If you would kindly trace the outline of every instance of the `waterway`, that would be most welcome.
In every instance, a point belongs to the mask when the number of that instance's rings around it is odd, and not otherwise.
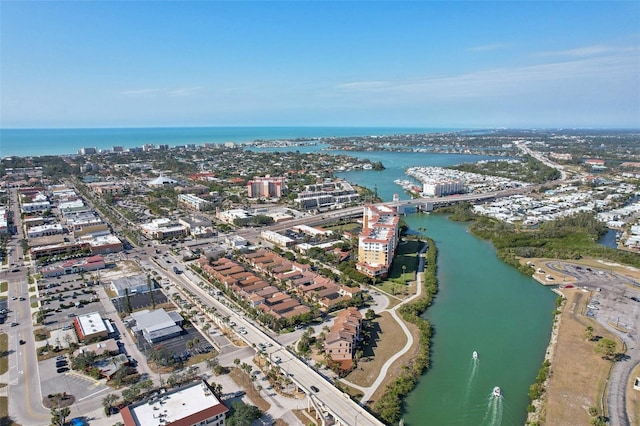
[[[526,419],[529,386],[534,383],[549,342],[556,296],[551,290],[499,260],[491,243],[475,237],[468,230],[468,224],[452,222],[444,214],[409,214],[404,218],[413,233],[424,227],[426,235],[435,240],[438,250],[438,270],[439,292],[433,304],[423,316],[431,322],[435,332],[432,341],[431,367],[420,379],[417,387],[407,398],[403,407],[405,425],[443,425],[472,426],[523,425]],[[396,192],[402,200],[409,198],[393,180],[408,178],[403,174],[406,167],[417,165],[426,166],[445,166],[489,158],[475,155],[360,152],[348,154],[383,162],[386,168],[382,171],[357,171],[338,173],[340,177],[377,191],[382,200],[390,201]],[[502,398],[491,398],[493,386],[500,386],[503,392]],[[472,359],[473,350],[479,353],[478,361]]]
[[[432,365],[406,400],[405,409],[405,425],[520,425],[525,423],[529,387],[534,381],[549,341],[556,295],[547,288],[498,259],[494,248],[489,242],[478,239],[468,232],[467,224],[452,222],[445,215],[431,214],[414,214],[404,218],[412,230],[426,228],[426,234],[435,241],[438,251],[438,271],[439,293],[424,317],[430,321],[435,331],[432,341]],[[491,397],[493,386],[500,386],[503,392],[502,398]],[[480,354],[477,360],[472,359],[473,350]]]

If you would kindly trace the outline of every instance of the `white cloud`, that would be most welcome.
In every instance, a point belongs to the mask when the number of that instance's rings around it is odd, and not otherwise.
[[[586,46],[570,49],[555,51],[549,51],[536,53],[539,56],[562,56],[579,58],[584,57],[589,57],[605,55],[616,55],[632,53],[638,54],[640,49],[636,46],[632,47],[618,47],[602,45],[593,45],[589,46]]]
[[[196,87],[186,87],[168,90],[167,93],[170,96],[192,96],[201,92],[203,88],[199,86],[194,86]]]
[[[352,94],[364,95],[371,94],[401,97],[405,99],[416,98],[435,97],[439,98],[493,96],[505,96],[533,91],[548,84],[583,84],[586,93],[595,88],[589,84],[597,84],[618,79],[640,80],[637,73],[640,68],[640,58],[636,55],[629,55],[626,49],[608,50],[616,54],[583,57],[578,55],[581,51],[585,56],[588,50],[595,53],[596,49],[575,49],[575,58],[570,59],[516,67],[504,67],[446,76],[430,76],[422,79],[399,81],[367,81],[349,82],[338,85],[334,88],[345,95]]]

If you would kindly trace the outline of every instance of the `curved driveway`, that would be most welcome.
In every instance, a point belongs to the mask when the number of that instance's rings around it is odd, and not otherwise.
[[[427,248],[426,242],[419,252],[419,262],[417,278],[416,294],[405,300],[391,309],[384,309],[380,312],[388,311],[400,326],[407,337],[407,341],[403,348],[394,354],[382,367],[375,381],[368,387],[363,387],[344,380],[342,381],[349,385],[362,391],[364,394],[361,400],[361,405],[366,403],[372,396],[384,380],[390,367],[401,357],[410,350],[414,340],[412,335],[407,326],[397,313],[397,310],[402,306],[421,296],[422,292],[422,283],[424,268],[424,259],[423,254]]]

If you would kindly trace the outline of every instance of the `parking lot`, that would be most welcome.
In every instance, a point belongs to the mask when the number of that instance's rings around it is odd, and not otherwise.
[[[574,263],[554,261],[546,264],[547,268],[573,278],[569,284],[565,284],[565,287],[574,287],[591,292],[591,298],[585,310],[584,314],[595,319],[608,328],[613,328],[619,332],[626,334],[629,338],[634,339],[638,336],[638,329],[640,323],[640,280],[631,274],[623,274],[615,271],[613,267],[607,268],[579,265]]]
[[[141,309],[147,308],[151,309],[153,305],[150,293],[142,293],[138,294],[129,295],[129,301],[131,305],[131,310],[135,311]],[[157,305],[169,302],[162,290],[157,289],[153,291],[153,302]],[[111,299],[113,304],[118,311],[119,312],[125,312],[126,308],[126,296]]]
[[[74,316],[94,312],[104,313],[104,310],[98,299],[94,286],[86,285],[78,274],[71,274],[66,276],[44,279],[38,283],[40,300],[42,309],[45,314],[45,325],[50,328],[60,328],[72,322]]]
[[[78,402],[88,397],[102,393],[106,394],[113,389],[98,381],[74,373],[70,370],[66,372],[57,373],[56,358],[51,358],[40,363],[40,370],[41,388],[43,397],[52,394],[65,392],[74,396]]]
[[[194,327],[188,327],[183,329],[183,333],[180,335],[157,343],[151,346],[140,333],[137,337],[138,345],[138,349],[145,353],[152,348],[163,348],[167,350],[176,357],[180,357],[184,362],[188,357],[199,354],[211,352],[214,348],[202,334]],[[192,341],[197,338],[199,342],[192,349],[187,348],[187,342]]]

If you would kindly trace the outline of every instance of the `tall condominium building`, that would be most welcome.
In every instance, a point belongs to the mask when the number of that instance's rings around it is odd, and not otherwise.
[[[249,198],[281,198],[283,190],[286,186],[284,177],[268,177],[257,177],[247,183],[248,195]]]
[[[377,206],[373,205],[365,205],[363,215],[363,229],[359,236],[358,257],[357,270],[370,277],[376,277],[385,278],[388,274],[395,252],[398,241],[399,222],[399,218],[396,211],[393,207],[382,205]]]
[[[423,195],[428,196],[442,196],[446,195],[462,193],[464,189],[464,182],[461,180],[431,180],[423,183]]]

